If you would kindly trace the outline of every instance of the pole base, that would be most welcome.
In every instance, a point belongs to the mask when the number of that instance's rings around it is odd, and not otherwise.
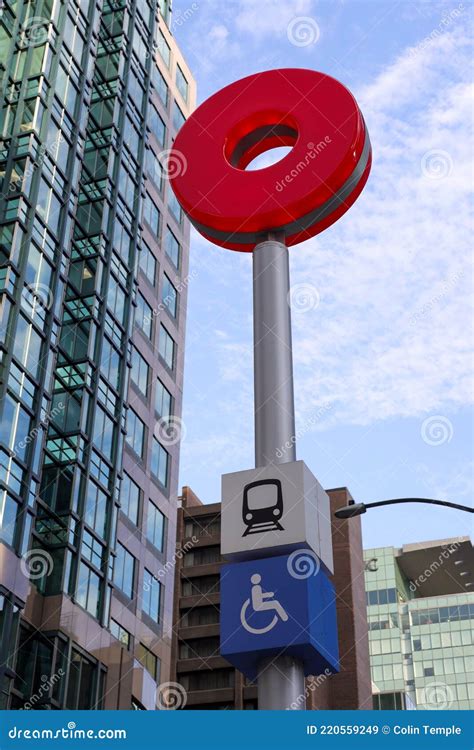
[[[282,655],[277,657],[270,657],[262,661],[259,667],[258,682],[258,710],[306,710],[306,702],[305,679],[303,665],[300,661],[288,655]]]

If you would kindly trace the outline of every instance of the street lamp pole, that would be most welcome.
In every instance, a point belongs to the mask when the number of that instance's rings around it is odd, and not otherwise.
[[[276,239],[268,239],[257,244],[253,252],[254,363],[255,462],[256,468],[279,463],[296,461],[294,400],[289,271],[289,255],[286,245]],[[305,709],[305,701],[300,698],[304,696],[305,680],[302,662],[288,655],[284,654],[262,660],[259,666],[258,683],[258,705],[260,710],[282,710],[290,708]]]
[[[370,503],[356,503],[353,501],[347,505],[337,510],[334,514],[337,518],[344,519],[348,519],[365,513],[367,509],[389,505],[411,503],[418,503],[441,506],[451,508],[465,512],[474,513],[474,508],[446,501],[427,498],[396,498]]]

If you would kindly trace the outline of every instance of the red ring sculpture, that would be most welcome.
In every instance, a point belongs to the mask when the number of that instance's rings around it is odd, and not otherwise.
[[[362,114],[352,94],[338,81],[322,73],[304,69],[278,69],[252,75],[228,85],[201,104],[180,129],[173,147],[175,163],[182,166],[170,179],[177,198],[192,223],[204,237],[220,246],[239,251],[252,251],[256,244],[271,235],[280,235],[289,247],[314,236],[332,224],[349,209],[363,189],[371,168],[371,144]],[[292,146],[292,150],[277,163],[262,169],[246,172],[245,167],[258,155],[275,146]]]

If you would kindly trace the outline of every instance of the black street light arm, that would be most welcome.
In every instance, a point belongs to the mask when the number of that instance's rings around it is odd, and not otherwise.
[[[443,506],[471,513],[474,513],[474,508],[446,501],[426,498],[396,498],[370,503],[356,503],[353,501],[347,505],[335,511],[334,515],[338,518],[345,519],[360,515],[366,512],[368,508],[405,503],[420,503]]]

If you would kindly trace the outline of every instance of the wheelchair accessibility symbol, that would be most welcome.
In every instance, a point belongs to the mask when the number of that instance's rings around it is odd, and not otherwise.
[[[280,619],[285,622],[288,620],[288,614],[278,600],[274,599],[274,592],[264,592],[261,585],[261,577],[258,573],[251,576],[252,589],[250,598],[246,599],[241,609],[240,618],[242,626],[250,633],[255,634],[265,634],[274,628]],[[261,628],[252,627],[247,621],[247,612],[251,604],[254,612],[266,612],[273,611],[274,615],[270,623]]]

